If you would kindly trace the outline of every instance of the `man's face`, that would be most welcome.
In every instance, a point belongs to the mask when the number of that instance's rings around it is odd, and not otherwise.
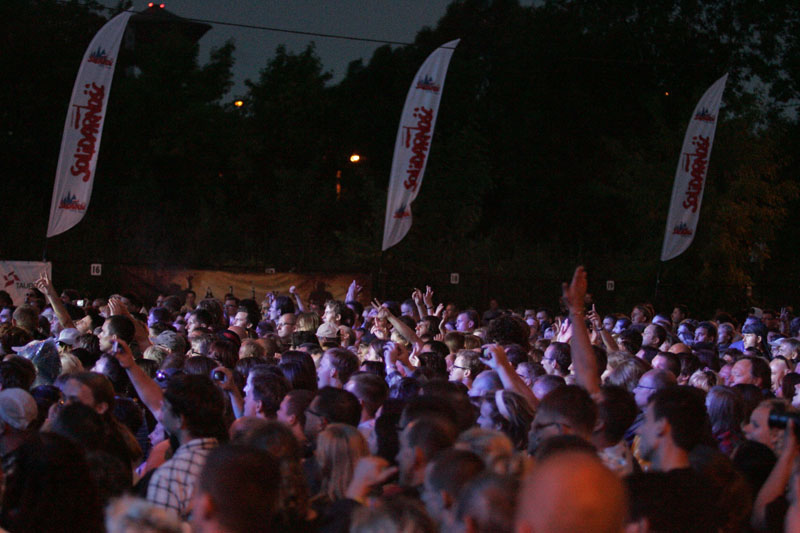
[[[458,315],[456,322],[456,330],[460,332],[467,332],[472,331],[473,327],[472,321],[471,321],[466,313],[462,313]]]
[[[741,359],[734,364],[731,373],[731,386],[739,384],[756,384],[755,379],[752,375],[752,364],[749,360]]]
[[[238,309],[238,305],[235,300],[229,299],[225,301],[224,308],[224,312],[229,321],[234,317]]]
[[[640,379],[634,390],[634,395],[637,406],[641,409],[644,410],[647,405],[649,399],[655,391],[656,389],[652,374],[646,372]]]
[[[64,397],[66,404],[79,403],[96,410],[102,414],[105,410],[99,411],[97,406],[91,389],[87,386],[74,379],[68,379],[62,388],[62,393]]]
[[[314,399],[305,411],[305,419],[304,433],[310,442],[315,442],[318,435],[324,428],[324,420],[320,415],[319,409],[320,405],[320,397],[315,397]]]
[[[289,402],[289,397],[290,396],[286,395],[281,402],[279,409],[276,414],[277,420],[285,424],[290,425],[289,414],[288,416]]]
[[[194,314],[190,314],[188,320],[187,318],[186,327],[187,333],[192,333],[196,329],[201,326],[200,322]]]
[[[151,311],[148,315],[147,324],[148,328],[152,327],[152,326],[158,322],[158,320],[155,316],[153,312]]]
[[[242,328],[247,329],[249,323],[248,316],[247,312],[242,311],[238,311],[234,317],[231,325]]]
[[[548,321],[549,316],[548,318],[547,312],[543,311],[538,311],[535,316],[537,320],[540,324],[546,321]]]
[[[722,366],[719,372],[719,376],[722,381],[722,385],[731,386],[731,373],[733,365],[727,364]]]
[[[551,346],[548,346],[545,351],[541,362],[547,374],[554,374],[556,370],[555,347]]]
[[[415,327],[415,331],[418,337],[429,333],[429,322],[425,320],[420,320]]]
[[[331,306],[326,306],[323,313],[322,318],[323,322],[327,323],[331,323],[335,322],[336,318],[336,314]]]
[[[730,344],[733,339],[733,332],[731,328],[727,326],[720,326],[718,329],[718,343],[723,344]]]
[[[12,313],[11,309],[6,307],[7,308],[2,308],[0,311],[0,323],[4,324],[6,323],[10,323],[12,318]]]
[[[659,346],[657,339],[655,335],[655,325],[650,325],[645,328],[642,337],[642,345],[645,346],[656,348]]]
[[[331,375],[332,367],[330,363],[329,355],[323,355],[317,370],[318,382],[318,387],[320,388],[333,385],[334,381]]]
[[[759,343],[761,339],[757,334],[751,333],[744,333],[743,336],[743,346],[745,349],[750,348],[757,348]]]
[[[614,329],[615,323],[615,321],[613,317],[608,316],[603,319],[603,329],[610,332]]]
[[[77,328],[81,334],[89,333],[91,329],[91,315],[86,315],[75,323],[76,330]]]
[[[708,330],[704,327],[698,327],[695,332],[695,343],[706,343],[713,342],[714,339],[710,336]]]
[[[465,358],[462,356],[457,356],[451,368],[449,377],[450,381],[454,381],[461,382],[465,379],[467,370]]]
[[[103,324],[99,338],[99,343],[101,351],[106,352],[111,350],[112,344],[111,335],[109,331],[109,322],[107,319]]]
[[[175,414],[168,400],[165,398],[162,403],[161,416],[159,420],[167,433],[176,437],[180,435],[182,423],[181,417]]]
[[[401,306],[401,315],[403,316],[407,316],[413,318],[414,318],[414,307],[411,305],[406,303],[402,303]]]
[[[633,324],[638,324],[646,322],[646,318],[643,312],[637,307],[632,310],[631,315],[631,320]]]
[[[272,302],[269,308],[268,319],[274,322],[277,322],[281,315],[281,311],[276,302]]]
[[[782,356],[789,360],[793,360],[795,356],[793,352],[792,347],[788,342],[781,340],[772,350],[774,356]]]
[[[520,377],[526,385],[526,386],[531,387],[535,378],[531,375],[529,367],[526,365],[519,365],[516,370],[516,372]]]
[[[674,308],[671,314],[671,321],[675,324],[680,323],[684,318],[685,320],[685,315],[682,313],[680,309],[676,307],[677,308]]]
[[[259,402],[256,401],[253,391],[252,376],[249,376],[246,383],[244,390],[245,397],[244,402],[244,416],[259,416]]]
[[[779,391],[784,377],[789,372],[789,368],[786,362],[781,359],[773,359],[769,364],[771,371],[771,383],[773,392]]]
[[[620,319],[621,320],[617,320],[613,328],[612,332],[618,335],[623,332],[626,328],[625,325],[625,321]]]
[[[279,337],[284,338],[288,338],[294,333],[296,325],[296,319],[295,315],[291,314],[283,314],[277,324],[277,333]]]
[[[646,406],[644,413],[644,422],[637,428],[636,432],[640,437],[639,452],[643,459],[651,462],[654,458],[659,442],[659,424],[653,412],[653,405],[651,404]]]

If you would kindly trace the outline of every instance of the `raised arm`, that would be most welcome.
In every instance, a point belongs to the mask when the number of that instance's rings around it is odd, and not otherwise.
[[[378,317],[387,320],[400,335],[409,342],[416,346],[418,345],[421,350],[422,343],[421,339],[417,336],[416,332],[402,321],[393,315],[389,309],[382,305],[378,300],[374,300],[373,305],[378,312]]]
[[[302,313],[307,311],[300,295],[297,291],[296,286],[292,285],[289,289],[289,293],[294,297],[297,308],[298,311]]]
[[[45,271],[43,272],[37,280],[35,284],[45,295],[53,310],[62,328],[74,328],[75,326],[60,297],[54,287],[51,280]]]
[[[120,315],[125,316],[131,320],[134,326],[134,337],[138,344],[139,349],[143,351],[144,350],[151,345],[149,337],[149,332],[145,324],[134,318],[122,301],[116,298],[112,298],[108,300],[109,316]]]
[[[345,298],[345,302],[354,301],[358,301],[358,295],[363,291],[363,287],[358,284],[356,280],[353,280],[349,286]]]
[[[491,368],[496,371],[502,382],[504,389],[514,392],[525,398],[531,407],[535,409],[539,402],[531,390],[525,383],[508,360],[503,346],[495,344],[491,344],[483,347],[483,352],[481,356],[481,361]]]
[[[118,348],[114,353],[115,358],[126,371],[140,398],[144,404],[151,412],[156,419],[160,421],[160,416],[163,400],[163,392],[160,386],[136,364],[132,353],[129,346],[123,341],[114,336],[113,340],[117,342]]]
[[[615,351],[619,350],[618,345],[611,334],[603,326],[602,321],[593,304],[591,311],[586,316],[591,320],[594,330],[599,333],[601,339],[607,351]]]
[[[412,299],[416,305],[418,315],[421,319],[430,314],[425,308],[422,292],[418,289],[416,287],[412,293]]]
[[[570,344],[573,367],[578,384],[584,387],[596,401],[600,391],[600,380],[596,358],[589,337],[585,322],[584,310],[587,287],[587,274],[582,266],[577,266],[570,284],[564,283],[562,287],[563,299],[567,305],[572,326],[572,336]]]

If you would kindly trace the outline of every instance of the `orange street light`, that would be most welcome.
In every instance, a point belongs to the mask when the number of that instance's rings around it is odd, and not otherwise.
[[[354,154],[351,155],[349,159],[351,163],[357,163],[361,160],[360,155],[354,153]]]
[[[237,107],[242,107],[244,102],[241,100],[237,100],[234,102],[234,106]]]

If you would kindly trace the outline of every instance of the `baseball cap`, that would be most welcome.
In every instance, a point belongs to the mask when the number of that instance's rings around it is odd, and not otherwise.
[[[25,430],[37,418],[38,410],[37,405],[34,399],[29,393],[22,389],[18,388],[11,388],[0,391],[0,420],[19,430]]]
[[[57,341],[66,345],[73,346],[75,342],[80,335],[80,332],[75,328],[66,328],[60,332]]]

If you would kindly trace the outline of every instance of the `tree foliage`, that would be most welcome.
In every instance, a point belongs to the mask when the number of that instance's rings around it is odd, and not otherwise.
[[[207,65],[197,64],[197,44],[168,31],[124,54],[112,91],[94,195],[86,221],[50,244],[53,259],[294,270],[350,270],[424,273],[458,271],[512,281],[487,287],[499,293],[521,294],[514,284],[564,278],[576,262],[584,262],[597,279],[620,279],[616,295],[597,295],[615,306],[647,297],[660,270],[662,298],[698,300],[706,307],[748,304],[746,286],[756,286],[754,297],[770,297],[775,271],[794,281],[794,249],[800,236],[790,215],[798,206],[796,145],[800,135],[793,106],[800,94],[800,8],[791,1],[774,2],[768,11],[759,2],[720,0],[550,0],[525,8],[514,0],[457,0],[434,28],[421,29],[411,47],[380,47],[368,61],[353,61],[343,81],[333,84],[312,43],[298,54],[279,47],[248,86],[241,109],[225,103],[236,50],[232,42],[215,51]],[[0,244],[8,257],[36,258],[43,234],[66,103],[79,57],[104,18],[92,3],[18,0],[5,3],[4,36],[2,110],[9,137],[2,149],[9,168],[4,207],[6,226]],[[398,118],[413,75],[432,49],[456,37],[461,39],[450,66],[425,179],[413,208],[414,224],[407,238],[382,256],[379,252],[387,187]],[[711,83],[729,71],[697,236],[688,252],[662,266],[658,260],[671,188],[683,133],[695,103]],[[31,207],[26,216],[14,213],[18,198]],[[353,151],[363,156],[358,166],[347,161]]]

